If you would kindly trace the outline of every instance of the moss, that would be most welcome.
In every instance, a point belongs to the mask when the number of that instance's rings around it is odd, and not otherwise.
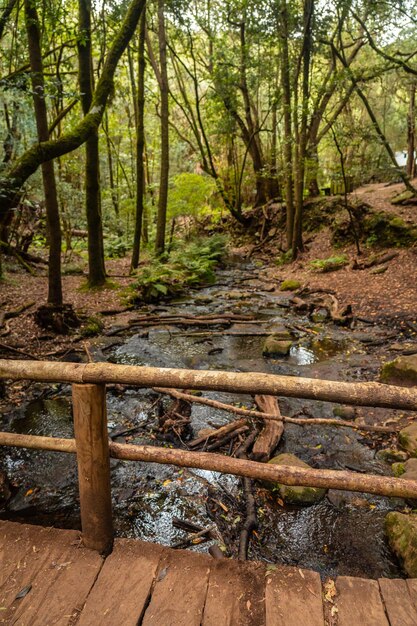
[[[269,357],[280,356],[286,356],[289,354],[292,344],[292,340],[285,340],[277,336],[272,335],[266,338],[262,351],[263,356]]]
[[[294,505],[311,505],[316,503],[324,497],[326,490],[312,487],[294,486],[290,486],[277,483],[268,483],[265,485],[278,490],[281,497],[286,503]],[[286,465],[295,467],[310,468],[309,465],[294,455],[289,453],[284,453],[272,458],[269,462],[270,464],[279,465]]]
[[[386,363],[382,366],[380,374],[380,381],[387,383],[397,383],[410,384],[412,385],[417,383],[417,355],[410,355],[408,356],[402,356],[392,361]]]
[[[104,325],[102,319],[98,316],[90,316],[81,330],[81,335],[84,337],[91,337],[99,334],[104,330]]]
[[[283,291],[294,291],[298,290],[301,286],[301,282],[295,279],[287,279],[282,282],[280,286],[280,290]]]
[[[404,463],[396,462],[397,463],[393,463],[391,467],[394,474],[394,476],[399,477],[405,473],[405,465]]]
[[[339,256],[335,256],[324,259],[320,259],[314,260],[310,262],[310,267],[315,271],[323,273],[335,271],[341,269],[347,265],[349,261],[345,254]]]
[[[363,226],[363,234],[369,245],[375,245],[383,247],[406,247],[411,245],[417,241],[417,229],[413,226],[409,226],[399,217],[386,212],[381,211],[372,214],[365,219]]]
[[[384,527],[390,545],[392,549],[401,560],[408,575],[413,578],[417,577],[417,515],[408,515],[397,512],[389,512],[385,518]]]

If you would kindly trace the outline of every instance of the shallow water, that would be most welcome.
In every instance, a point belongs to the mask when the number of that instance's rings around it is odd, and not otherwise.
[[[248,266],[219,271],[218,284],[159,307],[158,311],[199,315],[213,312],[251,314],[264,324],[234,326],[216,335],[216,329],[186,328],[169,326],[150,329],[147,339],[132,333],[121,345],[106,352],[106,358],[118,363],[190,368],[269,372],[338,380],[373,379],[379,362],[377,351],[358,340],[360,328],[353,332],[329,324],[315,325],[288,308],[288,295],[261,291],[257,267]],[[317,570],[323,575],[346,574],[373,577],[402,575],[397,562],[387,547],[383,532],[383,520],[386,512],[404,504],[390,499],[331,491],[318,505],[296,509],[282,506],[276,493],[259,486],[256,491],[259,528],[251,543],[250,558],[293,564]],[[210,472],[184,470],[155,464],[133,463],[112,460],[112,487],[115,528],[119,535],[157,541],[168,546],[185,537],[184,532],[173,527],[171,518],[179,517],[204,526],[211,524],[213,516],[231,551],[235,554],[244,508],[239,479]],[[14,494],[2,516],[77,528],[79,522],[75,460],[72,455],[2,448],[0,461],[14,485]],[[390,467],[375,459],[375,450],[357,432],[347,429],[287,425],[277,452],[292,452],[315,467],[390,474]],[[61,386],[54,397],[46,397],[50,390],[45,385],[45,397],[30,402],[19,411],[3,417],[3,429],[27,433],[69,437],[73,435],[69,387]],[[158,445],[152,430],[156,422],[155,394],[147,390],[126,389],[122,392],[109,391],[107,395],[109,430],[112,435],[137,425],[138,431],[130,441]],[[293,331],[294,344],[288,357],[268,360],[262,356],[263,337],[249,332],[272,331],[284,326]],[[329,403],[283,398],[280,403],[283,414],[294,415],[300,412],[317,417],[333,417],[333,406]],[[224,412],[194,403],[192,410],[193,435],[212,424],[222,425],[234,417]],[[251,406],[250,396],[208,393],[204,396]],[[244,336],[227,335],[227,330],[249,333]],[[206,552],[208,543],[194,548]],[[139,314],[156,308],[146,306]],[[299,332],[303,326],[310,332]]]

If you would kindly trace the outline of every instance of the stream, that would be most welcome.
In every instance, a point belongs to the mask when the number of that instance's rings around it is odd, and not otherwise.
[[[390,355],[390,343],[386,328],[358,323],[353,330],[339,327],[329,322],[314,323],[289,306],[290,294],[274,290],[263,267],[255,264],[239,264],[218,271],[216,284],[164,304],[141,306],[136,313],[205,314],[252,314],[258,323],[244,326],[246,336],[226,334],[235,328],[210,327],[207,331],[199,327],[171,326],[147,327],[148,335],[135,329],[121,337],[98,337],[90,342],[94,359],[129,364],[283,374],[346,381],[377,379],[382,356]],[[304,567],[318,571],[322,576],[349,575],[373,578],[405,576],[384,538],[383,523],[387,511],[404,508],[405,501],[362,494],[330,490],[318,504],[298,508],[284,505],[277,492],[256,483],[255,492],[259,526],[250,544],[249,558]],[[160,465],[111,460],[113,507],[116,534],[171,545],[184,539],[186,533],[172,525],[173,516],[206,527],[215,522],[230,555],[236,556],[240,529],[245,517],[245,506],[239,478],[207,471],[189,470]],[[5,448],[0,449],[0,464],[13,486],[12,497],[0,512],[3,518],[68,528],[79,528],[76,462],[72,454]],[[392,476],[390,465],[377,458],[377,449],[390,446],[390,436],[361,433],[349,428],[287,425],[277,452],[291,452],[315,468],[342,469]],[[27,404],[2,417],[1,429],[22,433],[63,437],[73,437],[70,392],[69,385],[36,386],[37,397],[28,399]],[[107,393],[109,433],[115,441],[163,445],[156,430],[158,394],[149,390],[113,387]],[[294,343],[288,357],[268,358],[262,357],[263,331],[273,331],[284,326],[294,332]],[[335,405],[325,402],[280,398],[280,407],[284,415],[332,417]],[[201,430],[227,424],[235,415],[205,406],[192,404],[192,438]],[[253,408],[253,399],[249,396],[203,392],[206,397]],[[355,409],[355,415],[371,420],[386,420],[395,411]],[[207,552],[210,541],[191,548]],[[138,427],[132,435],[117,435],[132,427]],[[163,405],[168,406],[172,399],[164,396]]]

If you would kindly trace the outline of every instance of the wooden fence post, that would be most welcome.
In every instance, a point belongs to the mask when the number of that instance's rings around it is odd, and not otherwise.
[[[86,547],[105,553],[111,551],[113,540],[113,530],[111,500],[110,473],[110,463],[107,424],[106,403],[106,390],[105,385],[89,384],[73,384],[72,389],[74,425],[77,457],[82,532],[83,542]]]

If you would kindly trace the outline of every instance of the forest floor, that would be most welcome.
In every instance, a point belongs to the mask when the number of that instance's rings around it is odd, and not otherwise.
[[[263,267],[263,277],[278,289],[282,280],[297,279],[305,287],[332,291],[341,305],[352,305],[354,315],[369,318],[384,319],[413,319],[417,314],[417,247],[395,249],[398,255],[389,262],[385,273],[378,275],[372,273],[372,269],[354,270],[351,264],[335,272],[318,274],[309,267],[311,260],[326,258],[344,253],[352,262],[357,256],[353,245],[335,250],[331,244],[328,230],[324,229],[310,237],[304,253],[300,255],[296,262],[279,267],[275,263],[277,252],[276,242],[272,242],[251,258]],[[36,269],[36,275],[29,274],[18,265],[9,266],[7,276],[1,285],[0,311],[13,312],[21,306],[32,304],[28,309],[18,316],[7,319],[0,331],[0,351],[11,359],[24,355],[18,351],[42,358],[52,357],[71,348],[74,344],[83,345],[80,336],[57,336],[39,328],[33,318],[34,309],[47,300],[47,280],[46,269]],[[111,286],[91,291],[86,290],[86,269],[83,275],[67,275],[63,276],[64,299],[86,317],[106,312],[103,321],[106,328],[127,323],[133,312],[126,311],[127,290],[132,281],[129,272],[130,258],[106,261]],[[417,206],[393,206],[389,200],[401,190],[401,185],[372,184],[356,189],[350,197],[365,201],[376,209],[393,212],[409,223],[417,223]],[[374,248],[364,248],[359,261],[376,254]],[[235,251],[244,261],[247,250],[243,248]],[[5,345],[13,349],[8,352],[4,352]]]
[[[391,260],[385,273],[378,275],[372,273],[373,268],[358,270],[352,269],[352,260],[363,261],[380,251],[374,248],[362,246],[362,253],[359,258],[354,245],[346,246],[335,250],[331,243],[328,229],[324,229],[313,235],[306,247],[305,252],[300,255],[296,262],[279,267],[270,266],[269,276],[272,281],[277,280],[295,279],[311,289],[332,290],[342,305],[352,304],[354,315],[369,318],[396,318],[417,316],[417,247],[391,249],[387,248],[382,252],[398,251],[398,256]],[[375,209],[389,212],[399,216],[408,224],[417,224],[417,206],[393,206],[389,200],[404,189],[402,184],[388,185],[379,183],[366,185],[357,189],[350,195],[351,199],[364,201]],[[310,268],[309,263],[317,259],[324,259],[345,253],[351,262],[345,267],[335,272],[318,273]],[[269,248],[267,258],[272,253]]]

